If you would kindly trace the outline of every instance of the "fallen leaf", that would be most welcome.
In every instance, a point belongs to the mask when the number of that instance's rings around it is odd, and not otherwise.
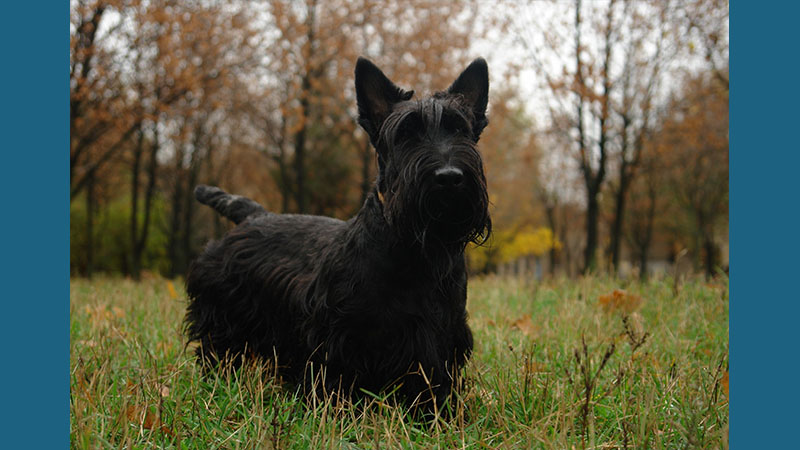
[[[144,420],[142,423],[142,427],[145,429],[151,429],[159,427],[161,425],[160,420],[156,415],[149,410],[147,410],[145,414]]]
[[[631,313],[640,307],[642,303],[642,298],[639,296],[620,289],[616,289],[609,294],[601,295],[598,298],[598,302],[603,309],[608,312],[620,310],[629,313]]]
[[[126,408],[126,411],[125,415],[130,422],[137,422],[137,417],[139,414],[138,408],[134,405],[130,405]]]
[[[142,408],[136,405],[129,405],[126,410],[126,416],[129,421],[135,424],[139,424],[142,428],[150,430],[161,428],[161,422],[157,415],[148,409]]]
[[[723,374],[721,381],[722,387],[723,387],[723,391],[726,397],[729,397],[729,372],[725,371]]]
[[[530,314],[526,314],[518,319],[511,323],[511,327],[518,329],[526,336],[531,336],[535,334],[538,330],[538,328],[533,322]]]
[[[178,295],[176,290],[172,281],[168,281],[167,284],[167,288],[169,295],[171,299],[177,299]]]

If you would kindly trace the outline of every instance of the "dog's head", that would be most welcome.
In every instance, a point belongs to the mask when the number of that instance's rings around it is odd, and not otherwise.
[[[398,229],[424,246],[436,242],[446,244],[482,243],[490,234],[491,222],[488,211],[488,197],[482,160],[476,146],[482,131],[487,124],[486,111],[488,99],[488,69],[484,59],[475,59],[447,89],[420,100],[412,100],[413,92],[399,88],[368,60],[359,57],[356,67],[355,79],[360,125],[364,128],[376,150],[379,169],[377,187],[387,220]]]

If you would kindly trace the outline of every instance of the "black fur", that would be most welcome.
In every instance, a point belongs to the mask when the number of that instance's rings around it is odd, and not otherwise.
[[[359,120],[377,150],[379,173],[374,189],[357,215],[346,222],[327,217],[270,213],[251,200],[227,194],[215,187],[199,186],[195,192],[198,199],[239,225],[218,241],[212,241],[191,267],[186,282],[190,300],[185,325],[190,341],[199,341],[198,356],[212,365],[224,357],[255,356],[275,360],[283,376],[309,384],[308,368],[325,371],[323,389],[355,394],[395,387],[408,404],[430,405],[444,401],[473,347],[466,311],[467,277],[463,252],[468,242],[483,242],[491,231],[485,176],[476,144],[487,121],[488,72],[484,59],[475,60],[448,89],[421,100],[411,100],[413,92],[398,88],[372,63],[360,57],[355,73]]]

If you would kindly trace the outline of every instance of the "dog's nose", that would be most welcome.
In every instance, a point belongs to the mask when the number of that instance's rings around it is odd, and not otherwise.
[[[442,187],[452,187],[460,185],[463,179],[463,172],[458,168],[450,166],[446,166],[446,167],[438,169],[434,172],[435,182]]]

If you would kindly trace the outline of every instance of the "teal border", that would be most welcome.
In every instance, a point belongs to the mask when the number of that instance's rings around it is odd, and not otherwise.
[[[798,211],[800,188],[800,115],[798,111],[798,36],[797,31],[798,3],[769,3],[739,1],[731,5],[730,190],[730,303],[730,449],[796,448],[797,405],[800,400],[797,345],[800,337],[800,297],[797,287],[800,250]]]
[[[793,447],[799,392],[795,387],[798,376],[797,351],[800,304],[796,282],[800,250],[797,218],[800,169],[799,119],[796,18],[800,7],[793,3],[764,5],[757,2],[735,2],[731,7],[731,177],[730,240],[731,278],[730,441],[732,449]],[[4,8],[7,25],[2,28],[3,56],[2,84],[7,100],[2,109],[3,161],[0,178],[4,200],[2,228],[5,245],[2,335],[6,344],[2,374],[5,393],[4,446],[11,448],[67,448],[69,428],[69,282],[69,251],[68,136],[68,2],[44,7],[37,3],[10,2]]]
[[[69,106],[68,65],[69,1],[54,3],[10,2],[3,5],[2,50],[1,86],[3,91],[0,174],[2,186],[1,227],[3,265],[2,272],[3,287],[0,302],[3,363],[1,368],[4,410],[2,448],[69,448],[69,237],[68,122]]]

